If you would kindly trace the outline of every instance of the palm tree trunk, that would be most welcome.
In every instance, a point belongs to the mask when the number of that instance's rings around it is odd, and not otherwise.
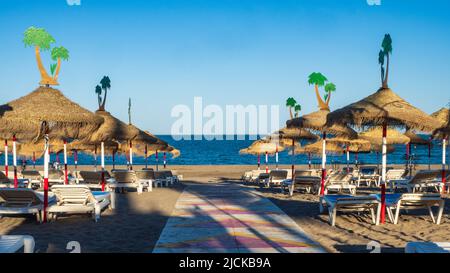
[[[43,85],[55,85],[52,83],[54,83],[53,79],[49,76],[45,68],[44,68],[40,54],[40,50],[39,46],[36,46],[35,48],[35,52],[37,64],[41,75],[41,80],[40,84]]]
[[[57,63],[57,67],[55,71],[55,74],[53,78],[54,81],[57,82],[61,66],[61,60],[62,59],[58,58]]]
[[[316,97],[317,99],[319,108],[322,110],[328,110],[328,111],[330,110],[328,106],[323,100],[320,96],[319,89],[318,85],[316,83],[315,88]]]
[[[328,92],[327,101],[326,99],[326,104],[329,108],[329,104],[331,97],[331,93],[333,92]]]
[[[290,118],[293,119],[292,107],[289,107]]]
[[[390,59],[389,52],[387,55],[386,53],[387,59],[386,73],[385,78],[383,84],[383,88],[388,88],[388,84],[389,72],[390,63]]]

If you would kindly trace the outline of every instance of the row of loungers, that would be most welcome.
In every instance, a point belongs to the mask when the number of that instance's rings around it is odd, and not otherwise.
[[[388,169],[386,176],[388,185],[392,193],[386,194],[386,212],[390,221],[394,224],[399,223],[400,212],[404,210],[427,209],[433,222],[437,224],[441,224],[445,203],[445,199],[441,197],[442,186],[442,170],[426,171],[419,171],[415,175],[408,177],[403,169]],[[339,171],[329,170],[325,183],[325,193],[320,199],[320,213],[328,211],[330,224],[335,225],[337,212],[365,212],[369,213],[374,224],[379,224],[381,209],[381,195],[366,195],[356,196],[357,189],[363,187],[380,186],[380,177],[377,170],[371,166],[357,170],[350,170],[344,169]],[[295,190],[300,190],[308,193],[319,194],[321,185],[321,171],[316,170],[296,171],[294,182],[291,180],[292,172],[285,170],[273,170],[268,173],[259,170],[246,173],[243,177],[243,181],[257,183],[261,186],[272,187],[280,186],[283,193],[288,192],[292,196]],[[445,180],[450,179],[450,174]],[[437,212],[432,211],[437,207]],[[329,194],[333,191],[337,194]],[[342,193],[346,191],[347,195]]]
[[[149,191],[152,191],[153,186],[159,187],[172,185],[179,180],[179,176],[175,175],[169,170],[154,171],[151,169],[144,169],[142,170],[131,171],[125,170],[113,170],[111,175],[108,171],[79,171],[71,173],[68,180],[69,184],[78,184],[87,185],[93,189],[101,189],[103,176],[107,187],[113,189],[136,188],[140,194],[145,189]],[[26,171],[22,171],[19,175],[19,184],[21,188],[26,187],[36,189],[43,187],[43,178],[40,172],[36,170],[28,170]],[[59,185],[64,184],[64,173],[60,170],[49,170],[49,185]],[[0,172],[0,187],[11,187],[14,183],[11,179],[7,178],[3,172]]]
[[[56,182],[50,183],[49,202],[49,206],[47,210],[47,218],[54,221],[60,214],[83,213],[90,213],[95,221],[99,220],[101,211],[108,207],[114,210],[115,204],[115,192],[122,192],[126,189],[135,188],[139,194],[145,190],[152,191],[153,185],[157,186],[170,186],[177,182],[181,177],[173,175],[172,171],[154,171],[149,169],[135,171],[121,170],[114,170],[111,175],[107,172],[99,172],[81,171],[75,174],[75,178],[71,179],[68,185],[64,185],[64,179],[60,182]],[[0,189],[0,218],[7,215],[22,214],[33,214],[39,222],[43,222],[44,197],[42,191],[35,188],[42,189],[42,178],[39,172],[35,171],[33,178],[27,177],[27,182],[22,184],[21,188],[12,188],[12,181],[8,180],[0,181],[3,185]],[[105,182],[105,191],[101,191],[103,178]],[[25,173],[25,175],[30,175],[30,173]]]

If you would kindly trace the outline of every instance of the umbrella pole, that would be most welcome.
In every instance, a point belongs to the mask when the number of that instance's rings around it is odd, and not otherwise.
[[[159,165],[158,151],[157,149],[155,154],[156,164],[156,171],[158,171]]]
[[[446,146],[447,136],[444,135],[443,137],[442,144],[442,192],[445,193],[446,183]]]
[[[350,172],[350,166],[349,168],[350,160],[349,146],[347,143],[346,148],[346,154],[347,170],[348,175]]]
[[[310,171],[312,167],[311,154],[311,153],[308,153],[308,165]]]
[[[428,170],[431,170],[431,151],[432,137],[430,136],[428,144]]]
[[[325,187],[326,169],[326,134],[324,131],[323,135],[322,150],[322,169],[321,182],[321,186],[320,195],[323,196],[325,191]]]
[[[148,148],[146,144],[145,147],[145,168],[148,169]]]
[[[65,183],[67,186],[68,182],[68,173],[67,156],[67,141],[64,141],[64,169]]]
[[[383,225],[385,222],[386,202],[386,177],[387,157],[387,125],[385,122],[383,125],[383,129],[382,150],[382,169],[381,190],[381,218],[380,220]]]
[[[94,157],[94,168],[96,172],[97,170],[97,146],[95,146]]]
[[[33,168],[35,171],[36,167],[36,155],[34,151],[33,153],[32,159],[33,161]]]
[[[78,153],[76,149],[74,152],[74,163],[75,171],[77,171],[78,161]]]
[[[8,159],[9,159],[8,156],[8,142],[9,141],[5,140],[5,144],[4,148],[5,152],[5,166],[4,164],[5,170],[5,174],[7,178],[9,174]]]
[[[130,144],[129,148],[129,152],[130,154],[129,153],[130,163],[130,170],[133,170],[133,154],[132,141],[130,141],[129,146]]]
[[[17,158],[16,141],[16,137],[14,134],[13,139],[13,158],[14,176],[14,188],[18,188],[18,184],[17,169]]]
[[[112,153],[112,168],[114,171],[115,167],[115,151],[113,148]]]
[[[101,142],[101,167],[102,171],[101,175],[102,183],[102,191],[105,191],[105,161],[105,157],[104,142]]]
[[[49,181],[48,177],[49,173],[49,163],[50,159],[49,148],[49,141],[47,133],[44,138],[45,142],[44,155],[44,204],[43,221],[47,223],[47,215],[48,199]]]
[[[276,163],[276,170],[278,170],[278,146],[277,144],[276,149],[275,159]]]
[[[292,178],[294,182],[295,174],[295,141],[293,138],[292,143],[292,167],[291,165],[292,173]]]
[[[167,165],[167,161],[166,158],[167,160],[166,153],[165,151],[163,154],[163,165],[165,170]]]
[[[413,175],[410,172],[410,161],[409,163],[410,157],[410,143],[407,143],[406,146],[406,170],[408,171],[409,175]]]
[[[260,160],[260,155],[258,152],[257,158],[257,162],[258,170],[260,170],[260,168],[261,164],[259,163],[261,163]]]
[[[268,156],[268,153],[266,150],[265,154],[265,158],[266,170],[266,174],[270,173],[269,172]]]

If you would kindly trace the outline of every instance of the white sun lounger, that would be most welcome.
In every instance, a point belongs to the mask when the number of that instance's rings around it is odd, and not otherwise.
[[[402,194],[395,198],[389,198],[390,195],[387,195],[386,200],[386,208],[392,212],[388,212],[390,217],[394,224],[398,224],[401,209],[402,210],[429,209],[428,210],[434,224],[440,225],[441,221],[444,210],[445,203],[445,199],[439,194],[409,194]],[[436,216],[432,209],[434,207],[439,207]],[[395,215],[392,214],[395,210]],[[377,198],[380,199],[379,195]]]
[[[417,190],[421,190],[427,188],[433,188],[439,192],[441,191],[442,185],[441,181],[438,181],[438,177],[440,177],[441,171],[437,170],[432,171],[421,171],[415,174],[412,178],[408,179],[396,180],[391,180],[392,186],[395,189],[406,189],[408,192],[413,193],[417,191]]]
[[[38,192],[31,189],[20,188],[16,189],[12,188],[0,188],[0,218],[6,215],[11,215],[30,214],[35,215],[38,222],[42,223],[43,217],[42,213],[44,204],[44,197],[43,192]],[[53,193],[49,193],[49,205],[55,202],[55,197]]]
[[[329,221],[331,226],[335,226],[336,217],[337,211],[350,212],[364,212],[368,211],[371,213],[372,221],[374,224],[378,225],[380,220],[380,213],[381,206],[376,197],[372,196],[363,196],[337,195],[326,195],[320,198],[320,210],[321,214],[327,207],[329,216]]]
[[[325,183],[325,194],[327,194],[331,191],[335,191],[340,192],[347,191],[351,194],[354,195],[356,194],[357,186],[351,183],[353,178],[352,174],[348,174],[345,172],[343,173],[337,173],[330,175],[327,179]]]
[[[56,185],[51,188],[52,192],[56,195],[57,203],[49,207],[48,210],[49,219],[55,220],[59,214],[66,213],[91,213],[94,220],[97,222],[100,217],[101,211],[108,206],[111,208],[111,193],[107,192],[92,192],[87,185]]]
[[[114,178],[109,181],[108,186],[109,188],[113,190],[117,189],[121,190],[125,189],[134,188],[137,190],[138,194],[142,194],[144,187],[143,183],[139,180],[134,171],[115,171],[114,170],[113,175]]]
[[[34,252],[35,244],[34,238],[32,236],[20,235],[0,235],[0,253],[15,253],[21,249],[23,248],[24,253],[32,253]]]
[[[408,242],[405,248],[405,253],[410,253],[408,254],[417,253],[435,254],[442,253],[450,253],[450,242]]]

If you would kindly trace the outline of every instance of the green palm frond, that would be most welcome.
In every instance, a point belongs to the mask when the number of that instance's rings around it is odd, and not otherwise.
[[[319,72],[313,72],[310,76],[309,74],[308,82],[311,86],[312,85],[324,86],[325,84],[328,80],[324,75]]]
[[[291,97],[287,99],[286,102],[286,106],[289,107],[294,107],[296,104],[297,103],[295,99]]]
[[[44,29],[43,28],[29,27],[24,33],[23,43],[27,46],[37,46],[43,51],[49,50],[51,48],[51,44],[55,43],[56,42],[54,38]]]

